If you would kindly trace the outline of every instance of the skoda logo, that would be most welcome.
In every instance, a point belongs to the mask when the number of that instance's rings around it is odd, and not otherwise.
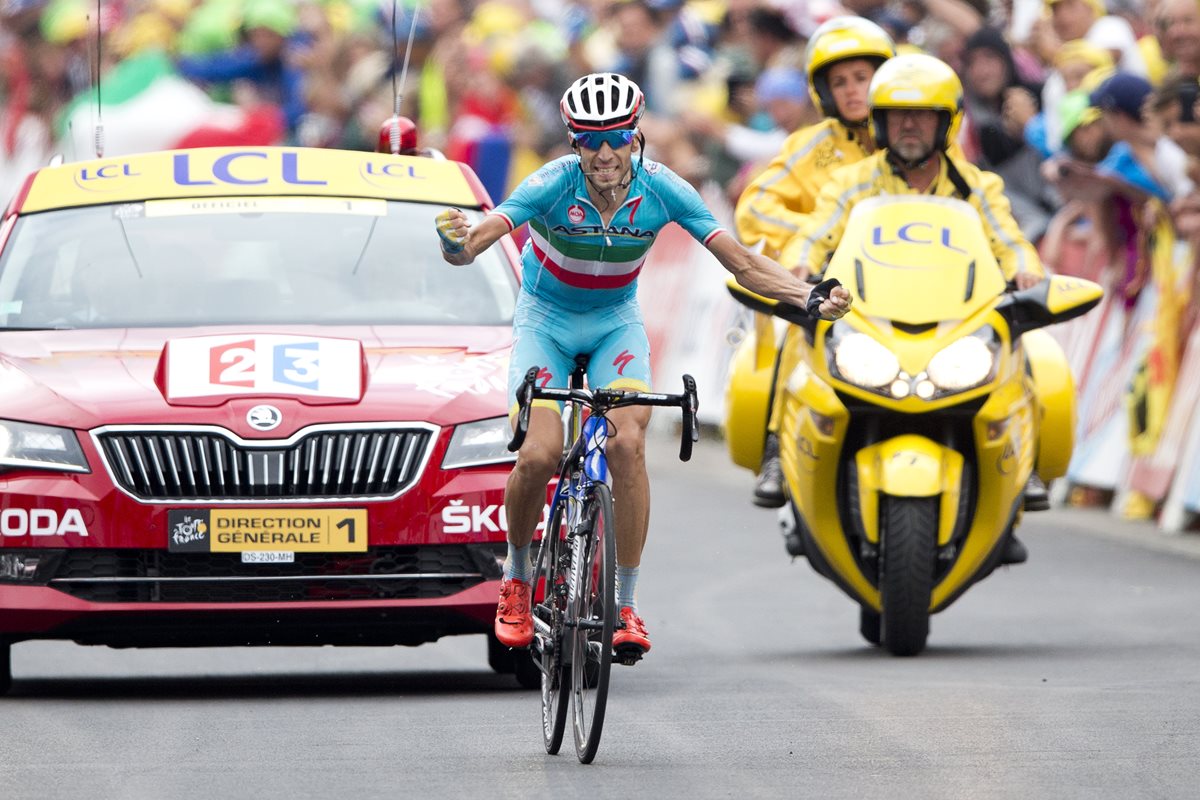
[[[258,405],[249,410],[246,417],[247,423],[256,430],[267,431],[277,428],[282,421],[282,413],[276,407],[269,405]]]

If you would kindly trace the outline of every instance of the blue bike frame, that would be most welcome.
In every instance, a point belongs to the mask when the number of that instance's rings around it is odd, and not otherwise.
[[[611,483],[611,476],[608,468],[605,448],[609,433],[607,418],[589,417],[583,422],[583,436],[577,440],[565,463],[571,466],[577,457],[576,449],[582,444],[584,448],[583,470],[577,474],[572,468],[565,476],[568,480],[559,480],[547,519],[551,520],[560,505],[571,500],[576,501],[568,504],[565,518],[568,531],[573,532],[577,529],[584,500],[590,487],[597,483]]]

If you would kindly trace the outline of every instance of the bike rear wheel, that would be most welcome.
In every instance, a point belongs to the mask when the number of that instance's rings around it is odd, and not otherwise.
[[[573,539],[573,589],[570,606],[574,626],[572,630],[571,679],[573,698],[573,727],[577,755],[580,762],[589,763],[594,759],[600,742],[607,701],[612,657],[612,642],[617,612],[615,601],[616,548],[614,527],[615,523],[611,491],[606,484],[597,484],[592,488],[584,515],[584,529]]]
[[[543,588],[541,601],[534,604],[535,635],[530,653],[540,674],[542,726],[544,744],[547,754],[558,754],[563,739],[570,696],[570,683],[564,656],[569,640],[566,630],[568,571],[570,554],[563,524],[565,503],[559,503],[543,534],[532,583],[535,592],[540,584]]]

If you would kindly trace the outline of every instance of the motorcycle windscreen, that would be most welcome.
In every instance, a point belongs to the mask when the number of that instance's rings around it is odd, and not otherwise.
[[[938,196],[892,196],[872,197],[854,206],[840,244],[824,276],[838,278],[854,297],[853,308],[862,315],[912,325],[928,324],[950,319],[965,319],[993,302],[1006,288],[1006,281],[992,253],[977,210],[964,201]]]

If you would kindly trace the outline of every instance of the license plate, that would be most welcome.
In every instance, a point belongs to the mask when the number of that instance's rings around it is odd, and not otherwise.
[[[172,552],[365,552],[368,546],[367,513],[365,509],[306,509],[286,510],[276,509],[215,508],[211,509],[171,509],[168,515],[168,549]]]
[[[259,563],[294,563],[295,559],[295,553],[290,551],[285,552],[279,551],[243,551],[241,554],[241,560],[243,564]]]

